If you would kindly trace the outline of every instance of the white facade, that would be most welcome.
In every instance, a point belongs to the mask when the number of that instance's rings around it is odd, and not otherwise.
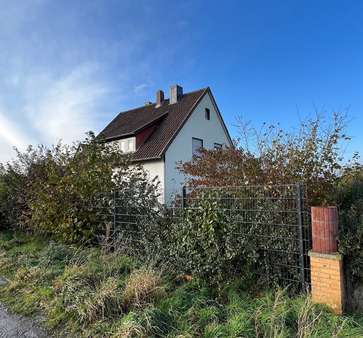
[[[156,177],[159,183],[160,202],[168,204],[173,201],[176,194],[181,194],[183,185],[185,181],[185,177],[177,168],[177,163],[191,161],[193,154],[193,138],[202,140],[204,149],[213,149],[217,146],[232,146],[231,142],[214,102],[208,91],[194,109],[192,113],[171,142],[162,159],[139,162],[144,168],[149,175],[150,181]],[[116,141],[119,145],[122,152],[130,152],[135,151],[135,137],[131,137]],[[209,119],[206,118],[206,109],[209,110]]]
[[[210,96],[208,92],[200,102],[168,148],[165,154],[165,202],[167,203],[171,201],[175,195],[181,193],[182,186],[185,180],[184,176],[176,167],[177,162],[185,162],[192,160],[192,142],[193,138],[197,138],[203,140],[203,147],[206,149],[214,149],[214,143],[230,146],[232,146],[224,128],[222,122]],[[210,109],[210,121],[205,118],[205,109]]]
[[[165,189],[165,164],[163,160],[153,160],[155,161],[150,161],[140,162],[140,163],[148,174],[150,180],[156,179],[158,182],[158,193],[160,194],[160,198],[159,199],[160,203],[165,203],[165,193],[164,195]]]

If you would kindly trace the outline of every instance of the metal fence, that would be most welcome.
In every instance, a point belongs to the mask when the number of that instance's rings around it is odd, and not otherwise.
[[[286,185],[221,187],[204,187],[192,188],[184,187],[171,206],[169,206],[167,212],[151,207],[149,208],[141,203],[142,207],[134,204],[135,200],[130,198],[131,204],[125,196],[120,196],[119,191],[113,194],[110,201],[106,204],[107,214],[112,220],[113,233],[128,240],[137,241],[146,234],[151,241],[158,234],[149,232],[161,229],[154,226],[149,229],[145,229],[150,223],[171,222],[182,222],[188,210],[200,208],[206,200],[214,203],[214,207],[221,213],[228,216],[228,222],[233,222],[235,231],[234,236],[242,236],[248,230],[253,231],[254,242],[256,246],[257,257],[255,271],[266,283],[282,286],[291,286],[296,289],[308,289],[310,282],[310,270],[308,252],[311,247],[310,214],[305,205],[305,191],[303,185],[299,184]]]
[[[305,204],[306,196],[303,184],[282,185],[256,186],[250,185],[234,187],[213,187],[183,188],[181,196],[176,201],[175,208],[197,208],[203,199],[212,199],[223,212],[228,214],[228,221],[238,224],[235,236],[245,233],[246,228],[252,228],[257,245],[258,258],[256,263],[255,272],[268,283],[283,286],[291,286],[298,289],[308,289],[310,284],[310,269],[308,252],[311,248],[311,236],[310,213]]]

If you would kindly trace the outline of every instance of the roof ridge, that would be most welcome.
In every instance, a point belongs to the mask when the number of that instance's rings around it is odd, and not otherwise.
[[[147,105],[143,105],[130,109],[123,111],[119,111],[116,117],[120,114],[131,112],[135,110],[137,110],[141,108],[148,107],[152,107],[156,108],[156,102],[152,102],[151,104]],[[195,90],[189,92],[183,93],[183,96],[196,93],[196,92],[203,91],[203,92],[209,88],[210,87],[205,87]],[[168,98],[163,101],[165,102],[170,100],[170,98]]]
[[[185,93],[182,94],[184,95],[193,94],[200,91],[204,91],[208,89],[209,87],[208,85],[207,87],[203,87],[199,89],[195,90]]]
[[[207,92],[211,89],[207,87],[185,93],[182,97],[176,104],[168,105],[169,99],[165,99],[163,105],[157,108],[155,103],[149,105],[137,107],[123,112],[119,112],[113,120],[102,130],[100,134],[110,141],[130,135],[135,135],[139,131],[146,128],[161,119],[161,121],[150,137],[147,142],[142,143],[133,156],[134,160],[159,158],[182,127],[190,114],[194,109],[196,105]]]

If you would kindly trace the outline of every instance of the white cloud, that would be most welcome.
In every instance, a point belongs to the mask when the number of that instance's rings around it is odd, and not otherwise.
[[[117,111],[129,108],[148,92],[155,78],[154,72],[159,79],[161,73],[158,69],[164,65],[166,57],[160,58],[161,54],[174,52],[176,46],[158,48],[145,59],[145,50],[151,38],[156,39],[161,36],[158,28],[146,30],[141,26],[134,26],[134,19],[120,20],[120,26],[116,25],[110,30],[104,20],[109,13],[92,4],[88,6],[75,4],[71,9],[59,2],[45,0],[19,1],[3,0],[0,14],[0,42],[4,48],[0,48],[0,107],[5,108],[0,111],[0,161],[8,160],[14,146],[24,149],[24,145],[42,143],[49,145],[61,139],[66,143],[83,138],[86,131],[90,130],[99,131],[114,117]],[[98,18],[101,22],[94,22]]]
[[[26,138],[19,131],[13,123],[9,120],[0,112],[0,137],[6,142],[11,145],[16,146],[14,147],[24,148],[27,146],[28,142]]]
[[[10,160],[15,155],[14,146],[20,150],[24,150],[32,142],[31,138],[28,137],[21,132],[19,128],[15,124],[15,123],[8,119],[4,110],[0,108],[0,162],[4,162]]]
[[[27,75],[26,79],[22,76],[19,81],[23,84],[20,88],[13,88],[19,98],[18,104],[0,107],[0,162],[9,161],[14,155],[14,147],[24,150],[30,144],[37,144],[42,143],[48,145],[56,143],[61,140],[67,143],[83,139],[87,131],[97,129],[96,125],[101,107],[109,93],[108,87],[100,78],[97,65],[85,63],[60,76],[55,74],[45,73]]]
[[[96,75],[97,66],[93,65],[85,64],[80,66],[58,79],[50,78],[42,78],[40,87],[30,89],[27,95],[25,111],[43,142],[50,143],[54,143],[61,139],[66,142],[72,142],[83,138],[85,132],[95,129],[95,122],[97,114],[97,107],[101,100],[102,96],[107,93],[107,88]],[[40,79],[35,78],[30,81],[29,86],[30,88],[32,83],[36,83]]]
[[[140,94],[144,92],[149,86],[149,85],[145,83],[141,83],[141,84],[135,86],[134,89],[134,93],[136,94]]]

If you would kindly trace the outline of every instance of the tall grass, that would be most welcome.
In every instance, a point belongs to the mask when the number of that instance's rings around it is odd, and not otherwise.
[[[313,304],[308,296],[290,298],[284,290],[252,292],[246,281],[241,279],[233,282],[226,281],[222,292],[217,292],[196,278],[180,279],[169,271],[162,272],[158,267],[143,266],[130,257],[114,253],[106,254],[95,248],[76,248],[21,235],[17,236],[0,233],[0,274],[8,279],[8,283],[0,288],[0,301],[5,303],[11,310],[25,314],[40,314],[44,319],[43,323],[53,336],[69,337],[233,337],[283,338],[292,337],[302,338],[319,337],[363,337],[363,318],[343,317],[336,316],[323,307]]]
[[[127,279],[125,287],[122,294],[122,301],[124,305],[128,307],[130,304],[134,306],[140,307],[140,308],[165,295],[164,292],[164,288],[160,285],[162,285],[162,281],[161,274],[156,272],[152,269],[143,267],[143,268],[136,270],[131,273]]]

